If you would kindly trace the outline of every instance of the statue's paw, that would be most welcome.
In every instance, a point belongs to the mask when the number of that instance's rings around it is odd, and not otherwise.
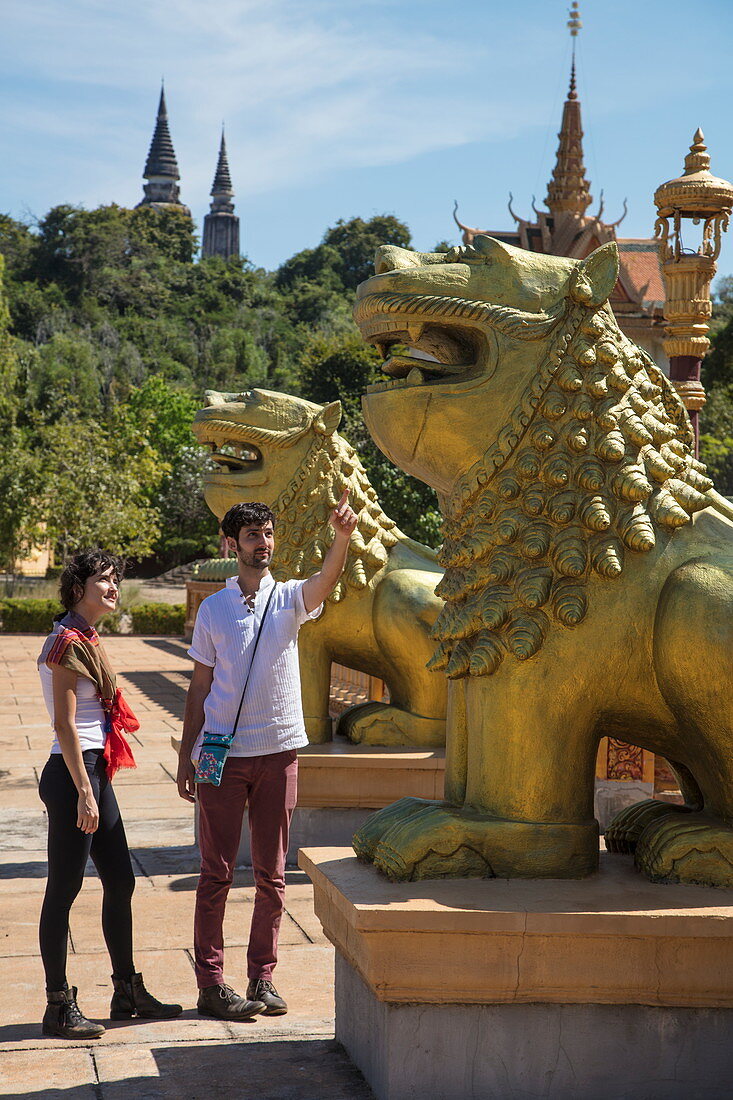
[[[733,829],[715,819],[696,813],[689,813],[683,816],[663,817],[651,822],[638,840],[635,857],[636,866],[654,882],[674,882],[722,887],[733,887]]]
[[[604,832],[607,851],[619,853],[633,853],[642,834],[653,821],[670,818],[678,820],[681,813],[690,813],[689,807],[676,805],[653,799],[647,799],[626,807],[616,815]]]
[[[417,715],[390,704],[372,701],[351,707],[340,716],[337,726],[336,733],[355,743],[392,747],[407,746],[442,747],[445,743],[445,720]]]
[[[353,847],[358,859],[368,862],[373,861],[376,850],[385,835],[397,824],[408,820],[425,809],[437,804],[428,800],[409,797],[405,797],[371,815],[364,823],[353,837]]]
[[[492,867],[479,849],[486,839],[483,828],[456,807],[441,803],[428,805],[420,812],[405,820],[396,823],[384,836],[374,854],[374,865],[393,881],[414,880],[439,877],[485,877],[493,875]]]

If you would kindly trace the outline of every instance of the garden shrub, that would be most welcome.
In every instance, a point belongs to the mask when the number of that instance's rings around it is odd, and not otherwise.
[[[130,611],[132,619],[132,634],[153,634],[182,635],[184,631],[185,615],[185,606],[181,604],[172,604],[156,602],[137,604]]]
[[[0,619],[2,632],[9,633],[32,633],[49,634],[52,628],[54,616],[58,614],[63,610],[58,600],[54,599],[26,598],[17,597],[0,600]]]

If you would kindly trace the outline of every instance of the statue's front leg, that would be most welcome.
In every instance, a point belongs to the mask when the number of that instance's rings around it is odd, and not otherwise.
[[[332,721],[329,714],[331,656],[323,647],[307,638],[306,630],[302,631],[299,648],[302,703],[307,736],[311,744],[329,743],[332,739]]]
[[[462,804],[405,799],[373,815],[354,839],[356,852],[394,880],[446,877],[487,876],[580,878],[597,870],[599,854],[598,825],[592,815],[593,781],[595,758],[594,717],[583,702],[529,692],[526,679],[520,687],[510,684],[505,689],[467,681],[465,716],[461,707],[454,717],[466,722],[466,738],[448,742],[448,768],[456,770],[452,789],[459,791],[465,774],[465,796]],[[463,772],[461,757],[468,765]]]

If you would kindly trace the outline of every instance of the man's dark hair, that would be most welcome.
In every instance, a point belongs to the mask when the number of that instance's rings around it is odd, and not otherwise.
[[[125,570],[122,560],[99,549],[88,549],[77,552],[64,568],[60,578],[60,600],[66,611],[71,611],[81,598],[87,578],[111,568],[114,572],[115,580],[119,583]]]
[[[239,534],[243,527],[263,527],[270,522],[275,527],[276,518],[269,506],[262,502],[247,502],[234,505],[227,511],[221,522],[221,529],[224,535],[238,542]]]

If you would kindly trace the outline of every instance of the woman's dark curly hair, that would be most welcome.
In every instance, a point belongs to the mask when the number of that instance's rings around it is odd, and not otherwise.
[[[100,572],[113,568],[115,580],[119,583],[123,575],[124,567],[122,560],[97,548],[79,551],[66,565],[60,577],[59,588],[60,601],[67,612],[72,610],[82,597],[85,584],[88,578]]]

